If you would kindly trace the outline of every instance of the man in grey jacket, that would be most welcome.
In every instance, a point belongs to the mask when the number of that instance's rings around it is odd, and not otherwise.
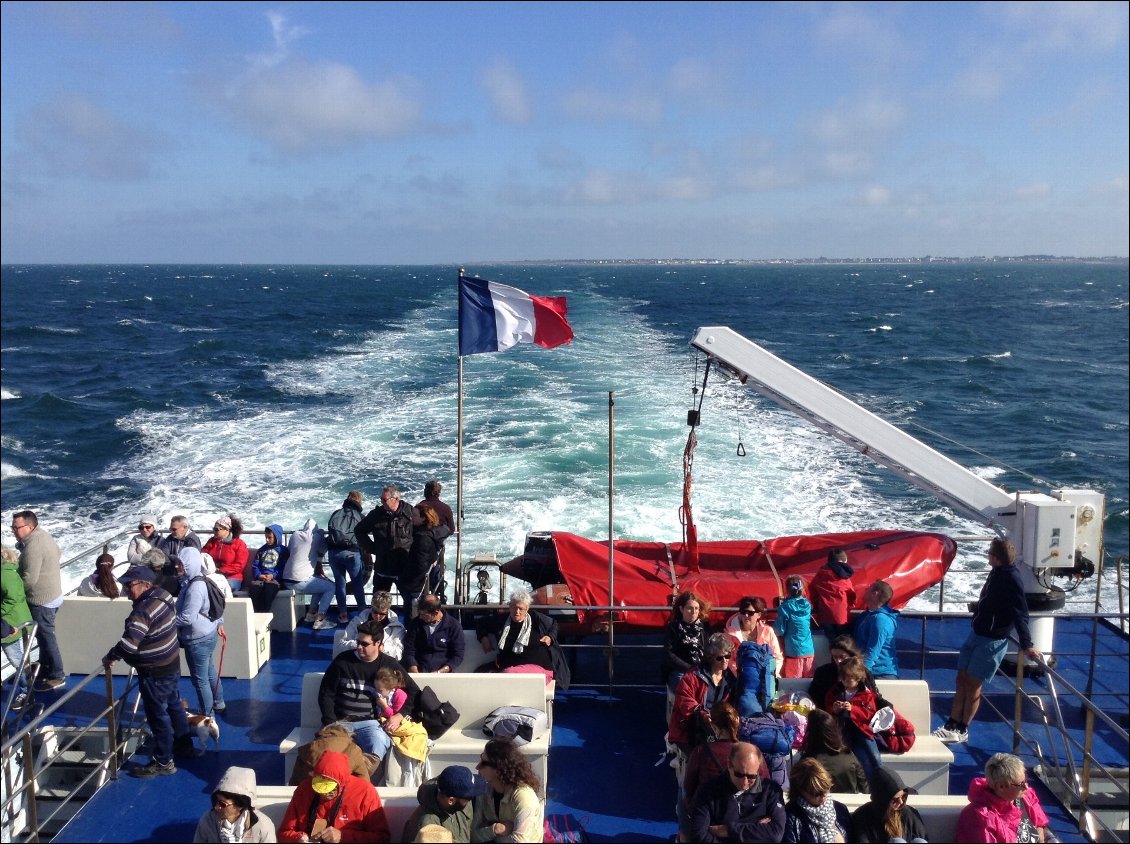
[[[57,643],[55,624],[56,613],[63,600],[60,570],[60,550],[55,540],[43,529],[39,527],[36,514],[28,509],[13,514],[11,527],[17,541],[16,546],[20,552],[19,569],[24,584],[28,604],[37,627],[37,639],[40,655],[41,673],[35,687],[36,691],[50,691],[65,685],[66,679],[62,656]]]

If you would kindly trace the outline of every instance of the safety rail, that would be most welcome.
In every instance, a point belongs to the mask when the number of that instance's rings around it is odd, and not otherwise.
[[[122,726],[126,698],[136,686],[132,670],[120,697],[115,698],[113,676],[109,668],[92,672],[77,683],[55,702],[47,707],[0,745],[0,761],[4,774],[4,798],[0,805],[6,839],[38,842],[44,829],[52,824],[89,783],[104,776],[115,780],[134,729],[137,713],[136,704],[128,727]],[[40,818],[39,792],[44,775],[85,737],[102,728],[104,722],[107,741],[104,755],[81,781],[71,787],[70,791],[47,817]],[[68,712],[68,740],[40,761],[36,761],[35,738],[54,725],[49,723],[51,717],[100,676],[105,680],[105,705],[82,726],[74,726],[72,713]],[[13,829],[21,813],[26,811],[27,820],[21,829]],[[13,781],[17,770],[22,782]]]

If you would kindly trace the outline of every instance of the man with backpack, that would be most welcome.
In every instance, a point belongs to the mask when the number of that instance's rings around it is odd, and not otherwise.
[[[381,504],[369,512],[355,527],[355,539],[373,573],[373,591],[389,591],[404,570],[414,538],[414,527],[421,522],[419,515],[413,506],[400,499],[398,487],[390,483],[382,489]]]
[[[214,594],[215,584],[203,575],[201,551],[191,547],[185,547],[180,550],[178,569],[180,588],[176,601],[176,622],[178,638],[184,650],[193,686],[196,691],[202,716],[223,712],[226,708],[222,687],[213,658],[217,639],[221,634],[224,600],[222,594]]]
[[[358,613],[367,606],[365,588],[368,575],[364,570],[361,552],[355,536],[355,531],[363,516],[361,491],[354,490],[349,492],[341,507],[330,516],[327,529],[328,561],[334,576],[336,597],[338,609],[338,623],[349,623],[349,618],[346,606],[346,581],[348,577],[350,591],[354,598]]]

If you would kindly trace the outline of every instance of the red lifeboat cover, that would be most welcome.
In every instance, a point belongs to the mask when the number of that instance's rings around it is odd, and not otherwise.
[[[948,536],[934,533],[878,530],[857,532],[783,537],[763,541],[743,540],[699,543],[700,571],[691,572],[683,543],[639,542],[624,540],[614,542],[613,599],[609,599],[609,558],[607,541],[599,542],[561,531],[551,534],[559,566],[576,606],[618,606],[617,617],[627,627],[662,627],[668,619],[672,595],[690,588],[714,606],[734,607],[744,595],[762,596],[772,608],[774,599],[782,595],[785,578],[796,573],[809,582],[834,548],[845,548],[854,571],[852,582],[858,598],[854,609],[863,609],[862,597],[869,584],[883,579],[895,590],[890,605],[898,610],[916,595],[941,581],[956,555],[956,543]],[[578,618],[583,624],[588,613],[578,610]],[[724,619],[719,614],[711,622],[720,624]]]

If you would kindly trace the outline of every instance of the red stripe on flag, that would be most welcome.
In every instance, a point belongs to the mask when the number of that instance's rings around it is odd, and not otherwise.
[[[565,297],[530,296],[534,311],[535,321],[535,332],[534,343],[545,348],[552,348],[572,342],[573,332],[566,318],[567,308]]]

